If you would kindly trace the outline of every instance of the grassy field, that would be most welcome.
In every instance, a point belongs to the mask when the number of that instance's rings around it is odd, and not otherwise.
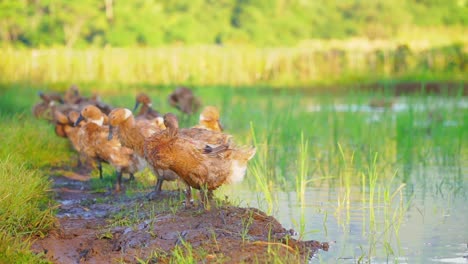
[[[351,200],[359,199],[364,207],[368,209],[369,217],[363,220],[376,235],[372,237],[362,257],[370,260],[376,253],[377,245],[384,244],[388,253],[392,249],[392,234],[396,234],[413,196],[412,189],[415,185],[426,184],[451,190],[459,190],[463,185],[462,172],[433,179],[428,183],[426,179],[415,177],[413,172],[420,166],[462,168],[467,152],[466,142],[468,129],[464,111],[459,111],[460,97],[452,97],[442,94],[438,96],[419,94],[395,99],[396,106],[404,107],[404,111],[395,112],[388,109],[371,110],[368,103],[375,98],[393,99],[391,94],[368,94],[358,91],[342,95],[325,94],[312,97],[286,90],[276,91],[252,88],[243,89],[223,86],[199,88],[195,91],[206,104],[218,106],[221,110],[222,122],[228,132],[234,134],[239,143],[256,144],[258,154],[250,165],[248,174],[243,185],[250,190],[262,193],[261,199],[267,213],[274,213],[276,206],[275,191],[295,191],[299,204],[305,204],[305,190],[311,187],[337,190],[336,205],[344,212],[349,211]],[[27,252],[27,240],[34,236],[45,234],[54,222],[53,211],[54,205],[48,196],[47,167],[71,162],[73,154],[64,140],[55,136],[52,126],[43,120],[35,120],[30,113],[31,106],[39,100],[36,94],[37,90],[47,90],[55,86],[37,85],[33,86],[15,85],[3,85],[0,89],[1,128],[3,133],[0,137],[4,147],[0,149],[0,178],[5,183],[0,188],[0,244],[13,244],[11,247],[0,247],[0,253],[9,262],[38,259]],[[132,107],[135,94],[140,91],[147,91],[153,100],[153,106],[163,112],[173,111],[165,100],[171,88],[146,85],[125,85],[101,90],[93,85],[82,85],[83,93],[89,95],[93,91],[100,93],[103,101],[108,102],[115,106]],[[307,231],[305,225],[306,219],[303,213],[297,220],[297,229],[302,237]],[[182,128],[197,123],[197,116],[182,118]],[[26,244],[22,241],[12,237],[20,237],[26,240]],[[59,76],[65,81],[69,76]],[[383,222],[379,220],[380,215],[384,215]],[[384,205],[375,208],[374,204]]]
[[[62,161],[61,155],[68,154],[68,150],[61,140],[54,135],[49,125],[42,121],[33,119],[29,111],[31,99],[35,97],[24,90],[18,93],[9,93],[2,90],[0,122],[2,147],[0,151],[0,179],[2,183],[0,190],[0,263],[40,263],[40,258],[28,252],[28,240],[36,236],[41,236],[47,234],[48,230],[54,226],[55,222],[54,211],[55,205],[48,195],[49,183],[47,176],[47,168]],[[9,96],[15,96],[16,100]]]
[[[358,39],[342,41],[310,41],[295,47],[273,48],[257,48],[250,46],[206,46],[147,48],[111,48],[78,50],[62,48],[32,49],[0,49],[0,82],[8,83],[25,81],[36,84],[43,83],[119,83],[129,85],[142,84],[174,85],[181,84],[205,86],[209,85],[254,86],[263,85],[281,87],[304,87],[328,85],[352,85],[356,83],[373,83],[387,80],[444,81],[466,81],[467,71],[467,42],[438,43],[430,45],[423,41],[404,42],[390,41],[373,41]]]

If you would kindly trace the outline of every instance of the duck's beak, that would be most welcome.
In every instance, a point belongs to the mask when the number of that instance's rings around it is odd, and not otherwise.
[[[75,122],[74,125],[75,127],[78,126],[79,123],[84,120],[84,117],[80,114],[78,118]]]
[[[136,101],[133,111],[134,112],[135,112],[140,104],[140,102]]]
[[[108,140],[112,140],[113,136],[113,129],[112,125],[109,125],[109,129]]]

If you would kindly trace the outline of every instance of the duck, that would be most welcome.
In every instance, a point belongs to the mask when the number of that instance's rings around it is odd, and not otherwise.
[[[53,107],[52,106],[53,119],[55,130],[56,135],[60,137],[67,138],[67,135],[65,131],[65,127],[68,125],[70,125],[70,122],[67,116],[58,110]]]
[[[186,87],[178,87],[168,96],[168,100],[171,106],[175,107],[184,113],[190,115],[198,111],[199,107],[201,106],[201,102],[200,99],[195,96],[191,89],[190,89]]]
[[[139,119],[143,119],[152,120],[156,118],[161,116],[158,111],[154,110],[152,107],[152,102],[150,98],[147,94],[143,93],[139,93],[136,98],[136,102],[133,111],[134,113],[138,108],[141,105],[139,112],[136,114],[136,118]]]
[[[201,113],[199,119],[199,124],[193,127],[196,128],[202,128],[214,131],[222,132],[224,130],[223,127],[220,122],[220,116],[218,108],[214,106],[206,106]]]
[[[167,170],[159,170],[151,166],[148,166],[144,152],[145,139],[149,137],[153,134],[163,129],[155,123],[147,120],[136,120],[132,112],[126,108],[115,108],[109,115],[109,120],[110,128],[108,138],[113,140],[113,131],[116,130],[119,139],[122,145],[131,149],[134,150],[138,158],[142,168],[147,166],[157,178],[157,182],[155,188],[155,195],[159,194],[162,189],[163,181],[173,181],[179,178],[174,172]],[[163,122],[161,116],[155,119],[157,119],[159,123]]]
[[[58,102],[62,104],[64,103],[64,99],[61,94],[55,92],[51,92],[45,93],[41,91],[39,91],[38,94],[41,99],[45,102],[50,103],[48,102],[54,101]]]
[[[65,92],[64,97],[63,95],[63,100],[65,104],[78,104],[84,100],[86,99],[80,95],[79,89],[77,85],[71,85]]]
[[[45,93],[39,90],[38,95],[40,97],[41,101],[33,106],[32,111],[33,115],[38,119],[45,119],[49,121],[53,121],[54,119],[53,113],[51,110],[52,105],[56,103],[63,103],[63,99],[61,95],[57,93],[52,92],[50,93]]]
[[[79,136],[81,126],[83,126],[85,122],[83,120],[79,122],[76,121],[79,119],[80,113],[76,111],[71,111],[68,115],[68,122],[64,127],[63,129],[73,149],[78,153],[77,164],[78,167],[81,167],[82,163],[82,159],[83,160],[87,161],[84,163],[88,164],[88,162],[89,158],[81,151],[80,146],[80,134]],[[102,172],[101,170],[101,174],[102,176]]]
[[[100,109],[103,114],[104,112],[105,116],[106,117],[107,117],[114,107],[102,101],[100,95],[96,93],[93,93],[91,97],[88,98],[81,103],[79,104],[84,105],[86,105],[90,104],[94,105]]]
[[[81,120],[85,120],[85,124],[81,126],[79,133],[79,148],[85,155],[96,161],[100,170],[100,177],[102,180],[102,167],[101,163],[104,162],[113,166],[116,172],[117,182],[115,190],[116,192],[120,192],[122,188],[122,174],[126,173],[130,174],[130,178],[134,178],[134,173],[138,172],[138,160],[132,149],[122,146],[118,139],[108,139],[109,131],[109,127],[103,126],[104,116],[100,109],[93,105],[89,105],[81,110],[80,115],[75,122],[75,126],[78,125]]]
[[[82,167],[82,160],[85,160],[88,165],[88,159],[84,153],[80,151],[79,136],[80,127],[84,124],[84,120],[81,121],[74,125],[77,120],[78,120],[80,113],[76,111],[70,111],[67,116],[59,111],[55,110],[54,113],[54,118],[56,123],[55,126],[55,131],[58,136],[69,139],[70,144],[73,150],[74,150],[78,153],[77,162],[77,167]]]
[[[148,163],[155,168],[172,170],[178,175],[186,185],[186,197],[185,206],[190,208],[191,194],[191,187],[200,190],[200,194],[202,205],[206,206],[206,201],[212,199],[214,190],[224,184],[228,184],[242,181],[245,175],[248,161],[255,155],[256,149],[253,147],[244,146],[240,147],[235,146],[231,140],[222,140],[223,144],[213,144],[200,139],[210,134],[215,138],[223,138],[217,134],[224,134],[219,132],[202,129],[197,131],[204,131],[205,136],[193,137],[187,136],[187,133],[183,134],[179,127],[177,117],[171,113],[164,114],[164,121],[166,129],[154,134],[145,140],[144,149]]]

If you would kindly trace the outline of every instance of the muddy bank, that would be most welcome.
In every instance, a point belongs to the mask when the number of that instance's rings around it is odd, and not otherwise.
[[[186,261],[189,254],[197,261],[215,263],[247,263],[254,262],[267,263],[278,259],[290,263],[304,263],[318,250],[328,250],[328,244],[315,241],[299,241],[293,238],[294,231],[285,229],[277,220],[254,208],[241,208],[231,205],[226,201],[217,201],[209,211],[199,208],[186,209],[182,204],[183,196],[177,191],[164,191],[156,200],[148,201],[147,192],[135,193],[130,196],[108,192],[95,192],[90,186],[90,177],[82,172],[68,172],[52,177],[54,184],[53,193],[60,204],[57,213],[57,228],[44,238],[35,240],[32,246],[34,252],[41,253],[53,263],[135,263],[141,260],[151,263],[162,263]]]

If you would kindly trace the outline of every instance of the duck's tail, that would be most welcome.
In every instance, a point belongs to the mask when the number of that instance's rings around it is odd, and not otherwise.
[[[247,162],[251,159],[252,159],[256,152],[256,148],[254,147],[243,147],[235,150],[232,157],[233,159],[231,165],[231,172],[232,172],[228,178],[227,177],[226,183],[230,184],[231,183],[236,183],[241,182],[244,178],[246,173],[247,167]]]

